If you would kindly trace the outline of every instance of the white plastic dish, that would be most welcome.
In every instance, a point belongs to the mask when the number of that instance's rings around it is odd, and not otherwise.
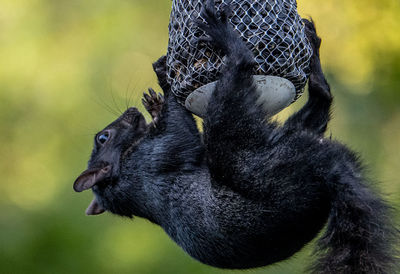
[[[257,88],[257,93],[259,93],[259,97],[256,103],[262,106],[265,112],[267,118],[276,114],[291,104],[295,98],[296,90],[292,82],[284,78],[274,76],[254,75],[253,78]],[[213,91],[218,81],[214,81],[199,88],[192,92],[187,98],[185,102],[186,108],[193,113],[203,118],[205,116],[209,100]]]

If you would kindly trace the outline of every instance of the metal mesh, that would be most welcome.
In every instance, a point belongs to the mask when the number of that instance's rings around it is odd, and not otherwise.
[[[254,74],[279,76],[288,79],[295,85],[297,94],[295,100],[301,95],[309,75],[309,62],[313,51],[304,32],[304,25],[298,13],[296,0],[233,0],[229,1],[215,0],[218,11],[225,2],[230,2],[232,10],[230,21],[253,52],[257,63]],[[220,66],[223,62],[223,56],[210,45],[203,43],[196,43],[196,38],[205,35],[194,23],[195,19],[201,18],[200,13],[204,0],[173,0],[169,28],[169,41],[167,57],[167,64],[168,80],[172,87],[172,91],[182,104],[191,92],[197,88],[218,79]]]

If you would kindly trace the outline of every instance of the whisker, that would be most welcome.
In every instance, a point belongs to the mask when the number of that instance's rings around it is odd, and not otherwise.
[[[112,99],[112,101],[117,110],[120,114],[121,116],[123,113],[120,109],[117,103],[116,102],[114,95],[113,88],[113,84],[112,86],[113,81],[112,78],[112,74],[111,77],[111,82],[109,84],[110,91]]]
[[[97,99],[93,97],[92,96],[92,101],[94,102],[101,107],[107,111],[115,116],[119,117],[120,115],[110,106],[97,94],[98,98]],[[99,99],[99,101],[96,100]]]
[[[130,87],[132,83],[132,77],[129,81],[128,85],[125,92],[125,100],[126,108],[127,110],[130,106],[130,98],[128,98],[128,94],[130,93]]]

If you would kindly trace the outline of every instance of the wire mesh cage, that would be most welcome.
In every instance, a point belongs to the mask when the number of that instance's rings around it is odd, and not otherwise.
[[[301,95],[310,73],[309,64],[312,53],[312,49],[305,33],[305,28],[301,18],[298,13],[296,0],[215,0],[217,10],[221,9],[224,4],[230,4],[232,10],[230,21],[254,54],[257,65],[254,72],[255,75],[267,75],[283,77],[291,81],[296,89],[295,100]],[[183,104],[190,93],[199,87],[218,79],[220,72],[220,67],[223,63],[223,56],[210,45],[196,42],[196,38],[203,36],[204,32],[197,27],[194,22],[197,19],[203,19],[200,13],[205,0],[173,0],[169,28],[169,40],[167,56],[167,65],[168,81],[171,85],[172,92],[176,95],[179,101]]]

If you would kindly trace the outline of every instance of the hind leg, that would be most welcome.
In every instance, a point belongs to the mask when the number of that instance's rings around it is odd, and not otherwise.
[[[264,112],[256,105],[257,95],[252,79],[253,69],[255,62],[252,54],[230,24],[228,20],[228,9],[222,10],[218,19],[213,1],[209,0],[203,9],[202,16],[207,23],[198,23],[199,27],[205,31],[208,36],[206,40],[222,51],[226,56],[222,74],[210,99],[206,115],[204,119],[204,142],[206,146],[209,166],[212,176],[219,181],[240,187],[246,176],[246,161],[251,159],[242,160],[245,153],[258,151],[265,146],[266,139],[265,135],[268,127],[264,121]]]
[[[313,50],[313,55],[310,61],[311,72],[309,80],[309,97],[308,101],[303,108],[288,119],[284,125],[284,127],[289,131],[309,130],[319,135],[323,135],[327,127],[327,125],[330,119],[330,109],[332,98],[329,85],[326,80],[322,70],[319,55],[319,50],[321,41],[316,32],[313,22],[303,19],[305,24],[307,37],[311,43]]]
[[[226,56],[226,60],[222,70],[222,74],[212,95],[210,100],[204,122],[207,138],[211,138],[211,135],[227,145],[232,144],[242,146],[244,137],[250,144],[250,141],[258,142],[263,136],[263,127],[264,115],[260,107],[256,106],[257,93],[252,78],[254,64],[255,64],[253,55],[230,24],[228,20],[228,8],[225,8],[220,14],[220,18],[217,18],[214,1],[208,0],[202,12],[202,16],[206,19],[207,24],[197,23],[206,33],[209,36],[207,40],[211,42],[216,48],[221,50]],[[233,136],[236,140],[230,140],[228,144],[225,138],[232,139]]]

